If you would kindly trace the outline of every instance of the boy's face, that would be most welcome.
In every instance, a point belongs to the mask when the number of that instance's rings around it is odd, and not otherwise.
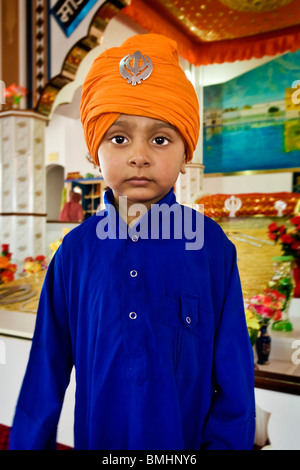
[[[100,145],[98,152],[100,167],[105,181],[112,190],[117,204],[120,196],[126,196],[128,203],[143,203],[149,208],[165,196],[174,185],[180,172],[185,174],[185,145],[183,139],[175,128],[169,124],[162,121],[146,117],[127,115],[121,115],[109,129],[104,136]]]

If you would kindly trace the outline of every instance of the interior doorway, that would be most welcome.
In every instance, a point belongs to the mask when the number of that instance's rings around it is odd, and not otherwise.
[[[52,164],[46,167],[46,204],[47,218],[47,222],[52,221],[58,221],[60,212],[61,211],[62,193],[64,186],[64,166]]]

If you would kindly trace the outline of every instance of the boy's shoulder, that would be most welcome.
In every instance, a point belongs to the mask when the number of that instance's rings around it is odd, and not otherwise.
[[[190,207],[180,204],[181,210],[181,214],[183,225],[184,234],[190,237],[194,235],[198,240],[202,237],[204,251],[219,253],[220,255],[225,252],[231,253],[234,249],[234,245],[229,238],[219,223],[213,219],[207,216],[200,211]],[[194,249],[196,252],[196,245]]]
[[[185,211],[189,211],[194,214],[193,215],[193,216],[202,220],[205,232],[210,235],[223,238],[228,240],[228,239],[223,229],[218,222],[204,214],[204,213],[188,206],[180,205],[183,209]]]

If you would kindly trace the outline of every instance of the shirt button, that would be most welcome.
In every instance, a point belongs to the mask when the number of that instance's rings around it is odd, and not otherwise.
[[[191,319],[188,315],[186,318],[186,322],[189,324],[191,324]]]
[[[138,273],[137,272],[136,270],[132,270],[130,273],[131,278],[132,277],[136,277]]]
[[[137,317],[137,316],[136,312],[130,312],[129,317],[131,319],[136,319]]]
[[[137,242],[139,237],[137,235],[133,235],[131,238],[131,239],[133,242]]]

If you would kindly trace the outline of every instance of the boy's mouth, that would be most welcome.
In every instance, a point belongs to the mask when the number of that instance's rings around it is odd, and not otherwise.
[[[132,183],[137,185],[142,184],[140,185],[145,184],[146,184],[150,182],[151,180],[147,178],[142,176],[140,177],[135,176],[135,177],[130,178],[126,181],[128,181]]]

